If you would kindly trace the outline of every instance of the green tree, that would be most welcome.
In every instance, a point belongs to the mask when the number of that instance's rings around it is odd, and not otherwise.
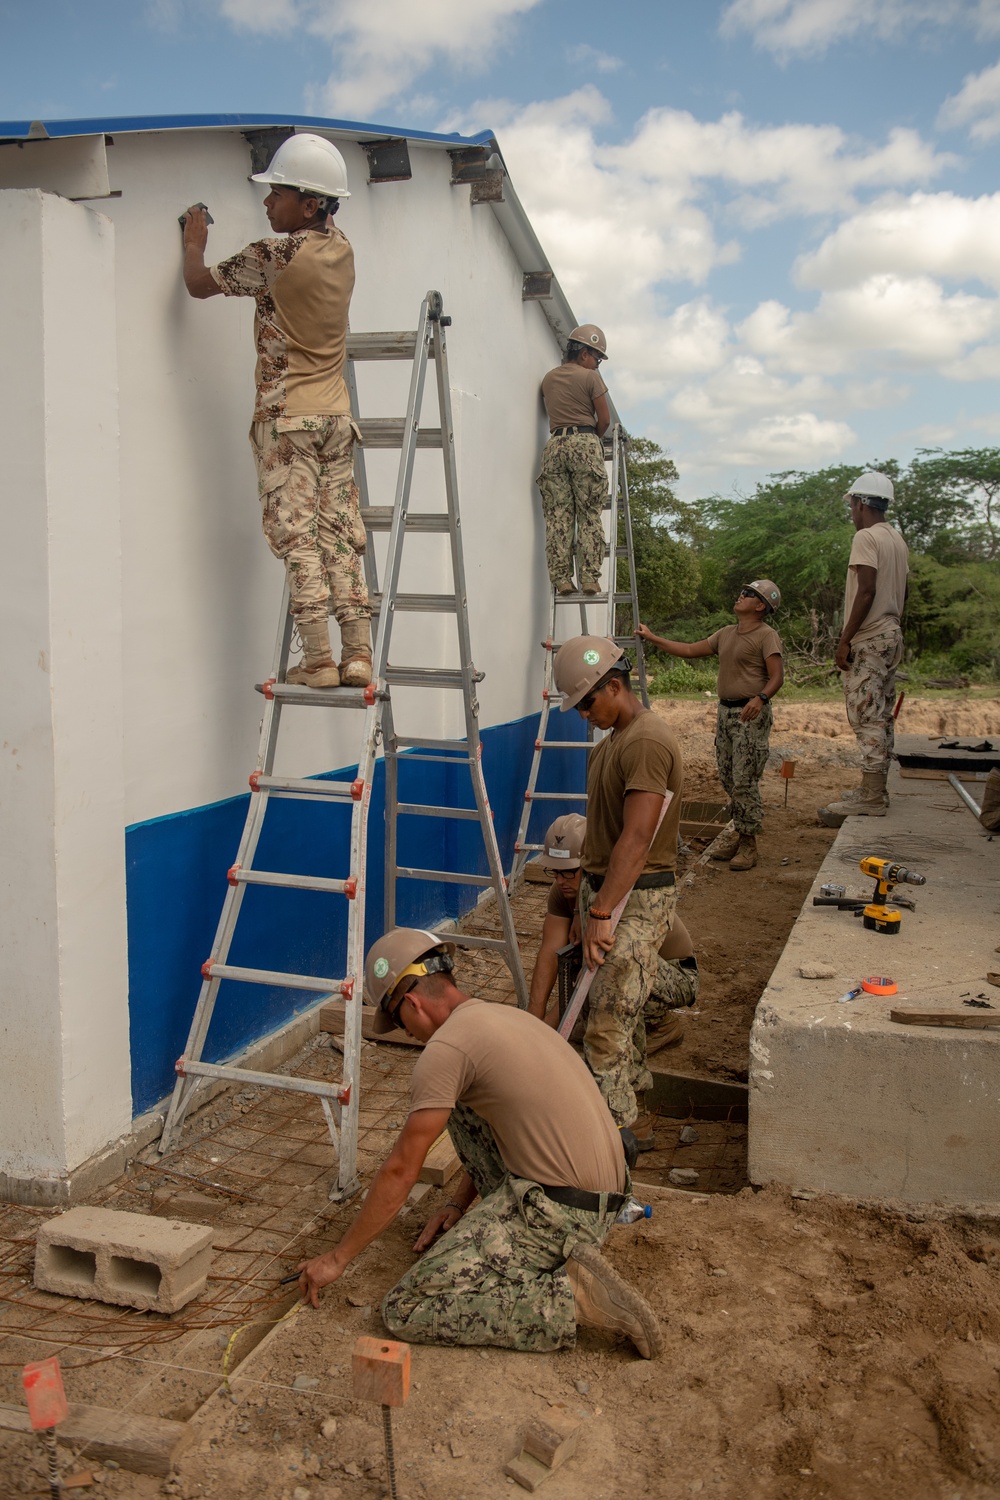
[[[936,531],[929,535],[927,521],[913,530],[914,544],[945,561],[994,561],[1000,554],[1000,447],[945,452],[940,449],[923,449],[912,463],[904,480],[902,503],[912,505],[915,497],[933,521]],[[909,541],[910,535],[903,524],[902,528]]]
[[[638,594],[643,615],[660,622],[686,610],[696,599],[701,574],[693,542],[697,532],[695,508],[678,499],[673,487],[679,476],[674,463],[653,440],[639,437],[629,439],[627,451],[627,472]],[[618,569],[618,589],[628,589],[627,564],[622,559]],[[625,545],[624,519],[619,526],[619,545]],[[634,622],[619,619],[620,629],[631,629]]]

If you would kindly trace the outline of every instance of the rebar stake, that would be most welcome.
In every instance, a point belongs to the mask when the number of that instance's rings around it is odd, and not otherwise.
[[[397,1494],[393,1439],[391,1415],[391,1407],[383,1404],[382,1409],[383,1428],[390,1500],[397,1500]]]
[[[55,1427],[43,1430],[42,1436],[45,1442],[47,1458],[48,1478],[52,1500],[58,1500],[62,1493],[62,1488],[59,1473]]]

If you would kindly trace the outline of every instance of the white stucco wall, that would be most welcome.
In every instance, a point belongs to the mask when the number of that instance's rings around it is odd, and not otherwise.
[[[0,746],[0,924],[4,933],[0,1026],[0,1171],[15,1176],[60,1177],[127,1129],[130,1115],[125,917],[124,808],[115,292],[113,227],[101,213],[34,190],[0,191],[0,241],[4,249],[0,312],[7,356],[0,369],[0,447],[4,454],[4,546],[0,553],[0,618],[5,676]]]

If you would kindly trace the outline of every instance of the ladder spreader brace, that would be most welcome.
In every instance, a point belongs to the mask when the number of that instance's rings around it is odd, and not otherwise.
[[[256,767],[250,778],[250,805],[210,956],[202,968],[203,981],[160,1143],[161,1153],[175,1147],[183,1122],[203,1081],[212,1079],[317,1095],[340,1160],[330,1197],[343,1200],[356,1190],[368,817],[377,750],[382,743],[386,759],[386,926],[395,923],[395,882],[402,878],[491,886],[497,895],[501,938],[463,937],[463,945],[499,948],[511,969],[520,1005],[527,1004],[527,993],[482,768],[475,686],[484,676],[472,663],[459,516],[457,475],[444,328],[450,324],[438,292],[427,293],[416,332],[348,334],[347,380],[353,413],[366,447],[401,449],[393,506],[371,506],[362,447],[355,452],[355,472],[368,539],[364,565],[376,619],[371,685],[364,688],[315,689],[286,682],[293,625],[286,583],[270,677],[258,687],[265,702]],[[339,1083],[325,1083],[201,1060],[221,984],[230,979],[345,999],[343,1077]],[[346,978],[337,978],[243,967],[227,964],[246,886],[253,884],[306,890],[348,899]],[[351,812],[349,875],[342,879],[257,870],[252,864],[271,798],[350,804]],[[286,706],[363,711],[364,727],[356,777],[346,781],[273,775],[281,713]],[[479,820],[490,875],[398,867],[395,856],[397,818],[408,815]],[[394,668],[388,661],[394,615],[410,610],[456,615],[460,667]],[[399,752],[415,747],[446,752],[417,758],[468,764],[476,809],[398,803]],[[391,687],[454,688],[463,691],[466,733],[461,742],[398,736],[393,725]],[[449,534],[454,593],[435,596],[402,594],[398,587],[405,535],[432,532]],[[407,415],[401,419],[359,417],[354,360],[411,360]],[[416,448],[443,449],[446,510],[416,515],[409,508]],[[428,360],[434,360],[441,427],[418,427]],[[372,533],[388,530],[384,591],[380,591]]]
[[[579,606],[580,634],[596,633],[612,637],[635,657],[636,684],[644,705],[649,706],[647,677],[643,643],[631,633],[617,634],[619,609],[628,606],[632,633],[639,621],[639,611],[627,467],[627,438],[618,422],[611,432],[609,498],[605,508],[610,515],[609,539],[606,545],[607,583],[604,591],[592,595],[551,593],[549,633],[547,639],[541,643],[544,651],[542,707],[519,825],[509,883],[511,890],[520,882],[530,855],[543,849],[543,844],[527,842],[533,804],[541,802],[564,804],[565,810],[586,810],[586,792],[537,791],[542,754],[548,750],[580,750],[588,753],[598,741],[589,727],[586,741],[548,738],[551,711],[561,703],[562,695],[555,690],[553,668],[555,655],[569,632],[560,640],[557,624],[561,607]],[[627,561],[628,590],[618,590],[618,563]],[[588,622],[588,609],[592,605],[598,612],[592,627]],[[557,816],[560,808],[553,806],[552,815]]]

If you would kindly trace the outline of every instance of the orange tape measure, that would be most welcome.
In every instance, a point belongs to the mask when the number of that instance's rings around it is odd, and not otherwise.
[[[889,976],[869,976],[861,980],[862,990],[870,994],[883,995],[889,995],[897,993],[897,983]]]

